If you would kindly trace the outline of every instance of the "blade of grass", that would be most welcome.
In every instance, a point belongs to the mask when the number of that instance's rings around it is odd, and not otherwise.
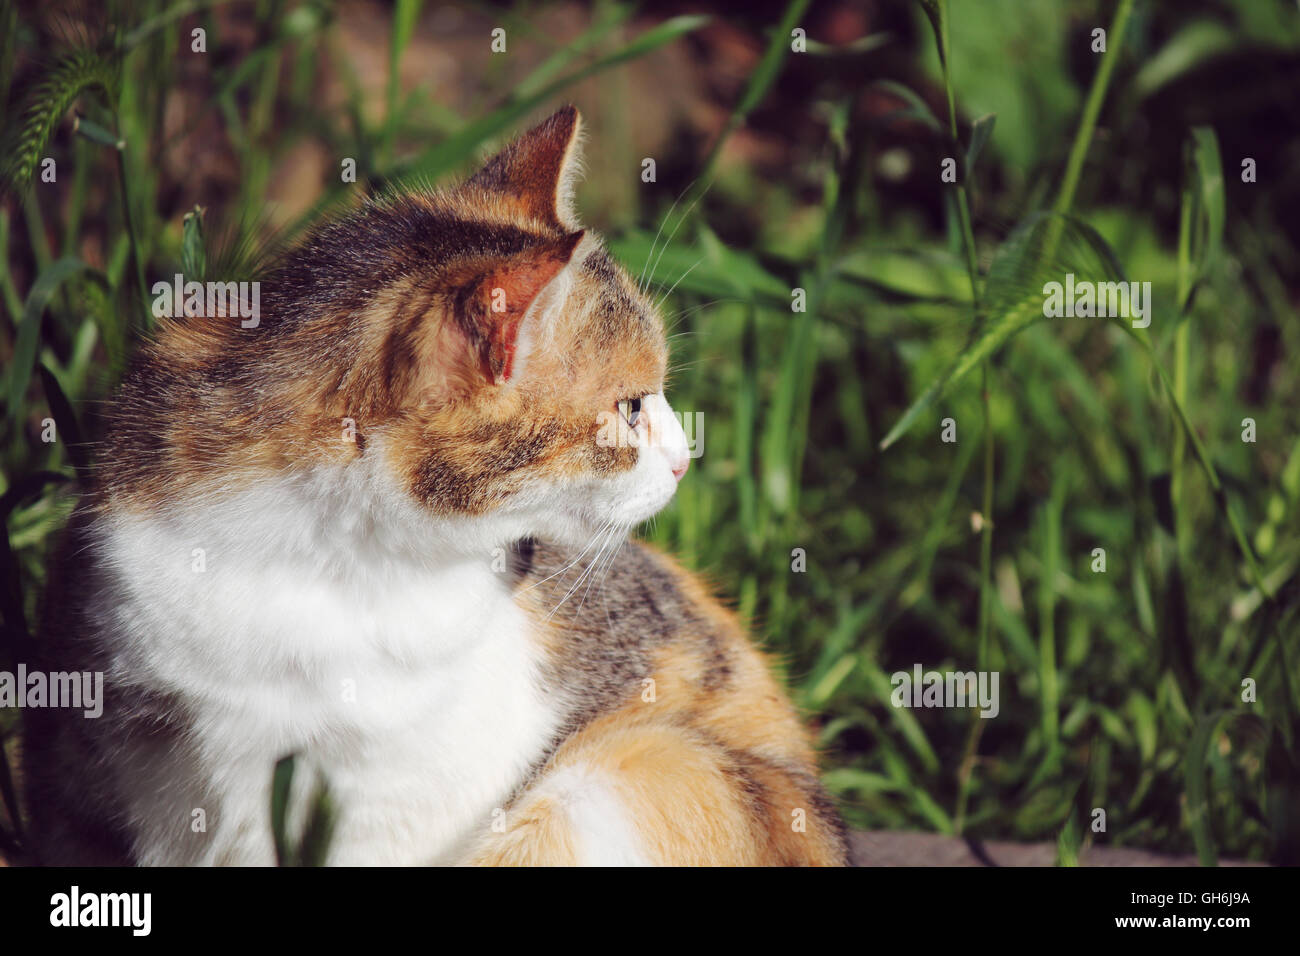
[[[578,56],[596,46],[618,27],[631,19],[637,10],[634,4],[620,5],[613,4],[598,10],[595,24],[571,42],[565,43],[535,69],[520,83],[515,86],[514,96],[528,96],[543,88],[557,76]]]
[[[1052,210],[1060,215],[1067,215],[1072,208],[1084,162],[1117,60],[1133,5],[1133,0],[1119,0],[1111,25],[1107,33],[1107,51],[1102,57],[1092,81],[1078,128],[1068,157],[1061,188]],[[1047,253],[1049,259],[1054,249],[1054,243],[1048,242]]]
[[[278,760],[274,766],[271,791],[271,826],[277,863],[278,867],[292,865],[291,845],[286,832],[288,807],[291,786],[295,771],[295,756],[289,755]]]
[[[37,369],[50,410],[54,418],[61,443],[78,476],[83,477],[89,475],[89,466],[79,424],[73,409],[56,377],[43,363],[39,363]]]
[[[386,103],[386,113],[380,150],[380,154],[385,164],[391,162],[393,142],[396,131],[398,115],[398,96],[400,89],[400,64],[404,53],[411,39],[422,5],[422,0],[397,0],[394,8],[390,38]]]
[[[703,164],[697,182],[697,190],[702,193],[711,179],[712,172],[723,147],[733,132],[741,126],[752,111],[764,99],[779,73],[791,49],[791,33],[808,9],[811,0],[793,0],[787,6],[770,40],[758,65],[751,75],[741,98],[730,114],[726,124],[714,142]],[[689,194],[684,203],[688,208],[695,196]]]
[[[986,358],[981,364],[981,401],[983,409],[983,426],[984,460],[980,562],[980,596],[977,637],[977,662],[981,670],[988,669],[994,486],[995,480],[995,451],[989,389],[989,371]],[[993,128],[993,116],[981,118],[974,126],[961,180],[954,184],[962,244],[966,259],[975,323],[979,321],[981,301],[977,253],[966,183],[978,154]],[[954,93],[949,65],[949,38],[946,0],[923,0],[923,6],[934,31],[941,63],[948,110],[949,134],[953,143],[957,143],[957,124]],[[970,740],[974,744],[978,731],[972,729]]]
[[[6,747],[7,735],[0,733],[0,795],[15,829],[11,840],[12,846],[6,851],[12,853],[14,849],[19,847],[24,836],[24,825]]]
[[[1206,775],[1209,754],[1231,713],[1225,710],[1208,714],[1198,720],[1188,743],[1185,759],[1185,789],[1187,801],[1187,815],[1198,857],[1202,866],[1217,866],[1217,852],[1211,824],[1208,789]]]
[[[91,268],[79,258],[65,257],[57,260],[39,274],[26,299],[5,390],[7,417],[11,427],[16,427],[24,411],[24,398],[33,369],[40,340],[41,320],[47,305],[62,284],[73,276]]]
[[[1038,592],[1039,634],[1039,668],[1041,703],[1041,720],[1045,744],[1050,754],[1055,754],[1059,747],[1059,695],[1055,627],[1056,594],[1061,538],[1062,513],[1064,508],[1068,472],[1059,468],[1054,477],[1051,494],[1042,511],[1043,533],[1043,566]]]
[[[110,105],[115,101],[119,80],[119,67],[116,60],[89,50],[77,50],[65,56],[47,72],[32,90],[21,124],[7,152],[9,159],[5,167],[5,180],[16,192],[28,184],[54,130],[73,102],[86,90],[99,89]]]
[[[1123,273],[1105,240],[1086,224],[1068,217],[1064,223],[1059,216],[1038,213],[1031,216],[1002,246],[994,259],[984,291],[980,318],[965,349],[941,376],[932,382],[904,413],[878,446],[882,451],[890,447],[912,427],[920,415],[949,393],[952,388],[1019,331],[1044,318],[1044,283],[1068,272],[1092,281],[1120,281]],[[1064,251],[1059,247],[1062,238],[1069,240]],[[1050,243],[1052,256],[1045,255]]]
[[[1247,564],[1256,585],[1268,601],[1274,600],[1274,593],[1267,583],[1258,565],[1255,555],[1231,506],[1217,472],[1200,439],[1188,418],[1183,404],[1179,401],[1173,385],[1163,368],[1148,337],[1132,327],[1127,321],[1119,321],[1119,326],[1142,346],[1151,365],[1157,375],[1180,425],[1192,447],[1196,458],[1211,487],[1216,504],[1228,522],[1240,552]]]
[[[638,36],[626,46],[595,61],[528,95],[513,98],[496,110],[468,124],[458,132],[408,163],[398,163],[389,173],[391,179],[412,177],[432,180],[437,178],[471,157],[475,147],[505,130],[565,88],[626,61],[643,56],[704,26],[710,19],[705,16],[689,15],[672,18]]]
[[[1181,196],[1177,258],[1178,268],[1176,293],[1179,311],[1175,340],[1174,365],[1174,390],[1177,400],[1185,406],[1188,400],[1187,384],[1190,336],[1190,314],[1196,289],[1208,269],[1217,261],[1225,220],[1222,170],[1217,141],[1213,129],[1206,127],[1195,127],[1184,149],[1184,184]],[[1186,437],[1182,429],[1175,429],[1171,456],[1170,495],[1179,554],[1185,556],[1189,543],[1183,491],[1184,482],[1183,465],[1186,449]]]

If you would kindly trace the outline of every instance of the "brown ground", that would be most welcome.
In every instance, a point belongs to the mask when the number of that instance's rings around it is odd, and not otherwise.
[[[964,840],[937,834],[913,832],[860,831],[851,836],[851,852],[854,865],[868,867],[915,866],[930,867],[973,867],[991,865],[1021,867],[1054,866],[1056,857],[1056,845],[1050,842],[1030,844],[990,841],[978,844],[985,858],[981,859]],[[1195,856],[1171,856],[1138,849],[1101,847],[1093,846],[1083,850],[1080,855],[1080,865],[1094,867],[1174,867],[1199,865]],[[1222,866],[1258,865],[1232,861],[1219,861]]]

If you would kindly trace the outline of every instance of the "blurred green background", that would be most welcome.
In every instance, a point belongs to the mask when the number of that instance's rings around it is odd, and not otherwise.
[[[318,219],[385,188],[464,175],[491,149],[567,100],[583,109],[589,135],[579,209],[634,274],[648,273],[673,335],[672,404],[702,418],[703,452],[670,508],[642,532],[712,579],[779,659],[825,753],[825,778],[853,826],[1054,842],[1065,865],[1088,843],[1300,864],[1300,331],[1295,308],[1300,285],[1300,12],[1283,0],[842,2],[710,4],[342,2],[6,3],[0,16],[5,192],[0,211],[0,359],[4,360],[0,446],[2,667],[22,659],[42,585],[47,544],[71,509],[74,470],[86,467],[96,408],[149,322],[142,288],[162,277],[242,278]],[[1151,327],[1087,318],[1042,320],[1043,282],[1066,274],[1152,283]],[[927,669],[1000,672],[1001,714],[892,708],[889,675],[919,663]],[[0,715],[10,764],[19,759],[21,724],[13,710]],[[7,763],[1,851],[18,839]],[[956,442],[941,441],[942,420],[953,419]]]

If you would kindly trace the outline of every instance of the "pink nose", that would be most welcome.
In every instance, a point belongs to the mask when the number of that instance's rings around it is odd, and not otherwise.
[[[672,466],[672,471],[676,480],[680,482],[686,473],[689,467],[690,458],[683,458],[678,465]]]

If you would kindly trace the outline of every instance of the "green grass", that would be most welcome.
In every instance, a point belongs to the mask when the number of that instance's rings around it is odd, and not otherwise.
[[[736,21],[761,44],[751,75],[732,88],[720,134],[689,156],[659,157],[659,183],[640,186],[634,215],[601,216],[620,185],[593,173],[579,204],[633,274],[646,269],[674,336],[673,407],[703,416],[703,451],[671,507],[643,532],[712,577],[781,660],[799,703],[814,718],[830,785],[852,825],[1055,842],[1065,865],[1088,843],[1300,863],[1300,576],[1300,383],[1295,184],[1286,181],[1300,132],[1282,121],[1300,69],[1300,26],[1288,5],[1223,1],[1189,12],[1124,2],[879,3],[880,32],[838,50],[811,30],[808,53],[790,52],[790,24],[815,25],[818,5],[795,1],[765,20]],[[70,45],[22,18],[0,34],[9,189],[0,211],[0,392],[5,402],[0,445],[0,604],[8,665],[31,638],[49,538],[69,513],[68,481],[85,456],[75,440],[149,322],[142,286],[183,266],[237,274],[268,236],[262,195],[279,163],[304,142],[358,162],[357,186],[330,175],[312,211],[275,234],[281,243],[359,192],[464,173],[490,147],[597,76],[630,101],[586,104],[590,151],[619,149],[612,136],[652,91],[629,81],[629,67],[658,48],[701,41],[705,17],[641,21],[627,3],[597,2],[582,36],[562,43],[530,28],[527,8],[494,13],[536,68],[485,59],[477,104],[460,114],[426,85],[402,86],[399,59],[422,29],[421,3],[396,3],[379,99],[365,98],[328,3],[141,3]],[[1156,306],[1149,330],[1087,318],[1041,321],[1042,283],[1065,274],[1151,281]],[[965,711],[893,709],[888,675],[919,662],[926,668],[1001,672],[1001,715],[985,722]],[[213,197],[187,194],[159,161],[194,127],[230,154],[239,174]],[[227,8],[243,13],[256,37],[239,57],[208,55],[200,109],[164,129],[167,91],[194,81],[188,30],[204,25],[210,52],[222,49]],[[781,139],[791,157],[779,173],[729,148],[747,128]],[[326,68],[351,92],[339,111],[320,110],[315,79]],[[1259,154],[1259,182],[1240,182],[1240,159]],[[58,184],[39,182],[42,157],[58,160]],[[957,183],[940,181],[940,159],[959,157]],[[1092,28],[1108,29],[1107,53],[1090,52]],[[40,442],[45,418],[57,421],[60,441]],[[944,418],[956,420],[957,443],[939,440]],[[12,712],[0,724],[11,742],[22,730]],[[86,118],[74,134],[65,119],[68,103]],[[1255,420],[1257,442],[1241,442],[1243,418]],[[1106,810],[1107,831],[1092,831],[1093,809]],[[791,570],[795,548],[806,553],[807,571]]]

